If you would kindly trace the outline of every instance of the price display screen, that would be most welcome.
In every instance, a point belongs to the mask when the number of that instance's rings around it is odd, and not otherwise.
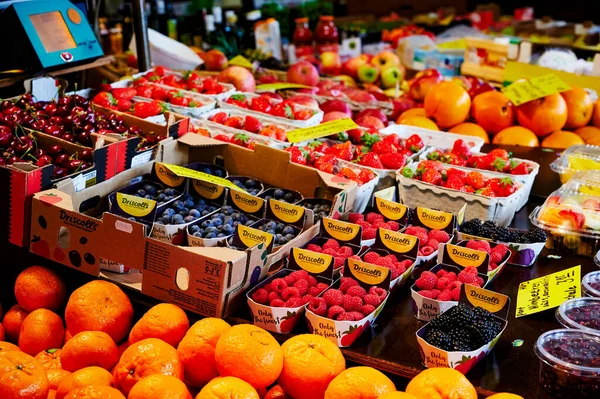
[[[51,53],[68,49],[76,48],[76,44],[71,33],[68,28],[66,23],[60,11],[52,11],[54,12],[43,13],[30,15],[30,19],[47,53]]]

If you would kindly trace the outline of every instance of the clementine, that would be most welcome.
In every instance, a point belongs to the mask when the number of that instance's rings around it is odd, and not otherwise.
[[[456,83],[446,81],[438,84],[431,89],[426,96],[424,102],[424,106],[427,117],[431,118],[440,128],[445,129],[449,128],[465,121],[469,115],[471,107],[471,100],[469,95],[465,89]]]
[[[112,375],[106,370],[100,367],[92,366],[77,371],[64,377],[57,388],[56,399],[62,399],[70,392],[76,389],[92,385],[97,386],[99,385],[112,387],[113,381]]]
[[[72,336],[68,328],[65,328],[65,334],[64,336],[63,345],[67,343],[72,337]]]
[[[36,359],[25,353],[18,351],[11,351],[3,354],[0,358],[0,398],[5,399],[46,399],[48,395],[49,387],[45,371]]]
[[[56,390],[54,390],[50,389],[48,393],[47,399],[56,399]]]
[[[513,145],[529,147],[539,147],[539,142],[538,137],[530,130],[526,128],[519,126],[512,126],[501,131],[495,135],[492,139],[492,143],[498,145]]]
[[[230,329],[230,325],[221,319],[213,318],[205,318],[192,325],[178,346],[177,351],[185,371],[184,381],[191,386],[201,387],[209,381],[218,376],[215,361],[215,347],[223,333]],[[202,367],[196,367],[197,364],[202,364]]]
[[[110,371],[119,360],[119,352],[117,346],[109,335],[100,331],[85,331],[75,335],[64,345],[60,359],[61,364],[64,369],[72,372],[90,366],[99,366]]]
[[[41,308],[30,312],[23,322],[19,336],[18,343],[19,348],[24,352],[33,356],[47,349],[59,348],[62,343],[64,335],[64,329],[62,319],[55,312]]]
[[[384,394],[396,391],[395,385],[389,378],[379,371],[369,367],[364,367],[353,367],[346,370],[333,379],[325,392],[324,399],[336,399],[340,398],[349,399],[377,399]]]
[[[471,114],[477,124],[487,132],[491,134],[495,134],[504,129],[514,124],[515,114],[514,106],[505,94],[499,91],[493,90],[479,94],[474,97],[471,110]]]
[[[465,122],[455,126],[448,130],[449,133],[454,133],[463,135],[468,136],[473,136],[478,137],[484,140],[484,143],[490,143],[489,137],[485,130],[477,124],[469,122]]]
[[[414,116],[426,117],[426,113],[424,108],[420,107],[421,108],[412,108],[405,111],[399,116],[396,122],[398,124],[403,124],[401,120]]]
[[[331,341],[323,337],[311,334],[302,334],[289,339],[282,345],[283,359],[283,369],[277,381],[283,390],[296,399],[322,399],[330,382],[345,369],[345,360],[338,346]]]
[[[600,99],[599,99],[595,102],[594,107],[592,119],[592,124],[596,127],[600,128]]]
[[[490,396],[486,399],[524,399],[523,397],[515,394],[509,393],[497,393],[497,394]]]
[[[149,309],[133,327],[129,336],[129,343],[131,344],[147,338],[159,338],[172,346],[176,347],[183,338],[188,330],[189,326],[189,321],[184,311],[176,305],[165,303],[161,303]]]
[[[64,399],[125,399],[122,393],[116,389],[108,386],[96,386],[92,385],[73,390],[66,395]]]
[[[562,129],[567,121],[567,116],[568,112],[566,102],[560,94],[556,93],[548,96],[531,101],[521,105],[516,108],[517,119],[520,125],[530,130],[540,137],[547,135],[556,130]]]
[[[70,297],[66,306],[65,313],[66,325],[72,335],[84,331],[102,331],[107,333],[115,342],[119,342],[125,337],[131,326],[133,315],[133,309],[129,298],[119,287],[112,283],[100,280],[96,280],[88,283],[75,290]]]
[[[155,338],[148,338],[137,342],[128,347],[123,353],[119,361],[113,370],[114,386],[126,395],[128,395],[131,389],[139,380],[150,375],[157,374],[171,375],[177,378],[182,379],[184,375],[183,366],[175,349],[163,341]]]
[[[439,131],[439,127],[430,119],[426,117],[422,116],[410,116],[401,120],[400,124],[412,126],[419,127],[431,130]]]
[[[560,130],[552,133],[548,136],[545,137],[541,143],[541,146],[547,148],[553,148],[564,149],[568,148],[573,145],[581,144],[585,144],[584,140],[579,136],[572,132],[564,131]]]
[[[72,374],[66,370],[60,369],[47,369],[46,374],[49,384],[49,389],[53,390],[57,390],[60,383],[68,376]]]
[[[264,397],[264,399],[292,399],[291,397],[287,395],[283,389],[278,385],[276,385],[268,391]]]
[[[242,399],[259,399],[259,396],[256,390],[244,380],[231,376],[229,377],[219,377],[215,378],[205,385],[196,397],[195,399],[227,399],[231,398]]]
[[[5,331],[3,326],[0,322],[0,341],[4,341],[6,337],[5,335]]]
[[[600,146],[600,128],[593,126],[586,126],[578,128],[574,132],[583,139],[586,144],[592,144],[590,145]]]
[[[270,333],[259,327],[247,324],[240,324],[232,327],[222,334],[215,348],[215,356],[216,368],[221,376],[232,376],[240,378],[249,383],[256,388],[266,387],[274,383],[281,373],[283,366],[283,355],[280,345]]]
[[[410,381],[406,389],[406,393],[412,394],[418,398],[443,397],[451,398],[472,399],[477,399],[478,396],[474,387],[464,375],[458,371],[450,368],[432,368],[424,370]]]
[[[18,340],[19,335],[23,321],[29,313],[18,305],[15,305],[9,309],[4,316],[2,323],[5,330],[6,337],[8,341],[16,343]]]
[[[128,396],[128,399],[163,399],[193,399],[185,384],[180,380],[175,377],[158,374],[156,375],[151,375],[143,378],[133,386]]]
[[[587,125],[590,121],[593,115],[594,107],[594,103],[588,92],[582,88],[578,87],[573,87],[571,90],[561,93],[561,95],[565,101],[567,106],[567,120],[565,126],[565,128],[573,129]]]
[[[417,399],[415,396],[404,392],[390,392],[381,396],[379,399]]]
[[[4,341],[0,341],[0,355],[2,355],[4,353],[11,351],[22,351],[17,346],[11,343]]]
[[[34,358],[39,361],[42,366],[47,370],[54,369],[62,369],[61,362],[60,358],[62,350],[61,349],[53,348],[54,349],[49,349],[39,352]]]
[[[36,309],[43,308],[54,311],[58,310],[64,302],[66,295],[65,285],[58,275],[54,271],[42,266],[32,266],[20,273],[16,280],[14,288],[14,293],[18,303],[25,310],[31,312]]]

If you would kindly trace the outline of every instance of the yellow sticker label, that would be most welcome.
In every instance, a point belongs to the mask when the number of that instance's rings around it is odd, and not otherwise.
[[[437,44],[436,46],[438,49],[455,50],[462,50],[466,49],[466,40],[464,39],[457,39],[459,40],[455,40]]]
[[[148,199],[132,195],[117,192],[116,195],[117,202],[119,207],[128,214],[135,217],[143,217],[149,215],[153,211],[157,204],[155,200]]]
[[[408,209],[405,205],[401,204],[378,197],[375,198],[376,203],[376,207],[381,214],[388,219],[396,221],[402,218],[406,213]]]
[[[430,229],[435,229],[442,230],[448,226],[453,220],[453,215],[450,213],[429,209],[427,208],[418,207],[416,209],[417,216],[421,223],[425,226]]]
[[[413,249],[417,245],[418,241],[417,237],[385,229],[378,229],[380,238],[382,243],[388,248],[397,253],[406,253]]]
[[[240,239],[248,249],[263,242],[267,248],[270,245],[274,237],[270,234],[257,229],[251,228],[240,224],[237,226],[238,230],[238,234]]]
[[[269,201],[269,205],[270,209],[275,216],[280,220],[287,223],[294,223],[300,220],[304,215],[306,209],[301,206],[293,205],[285,202],[272,199]]]
[[[277,83],[272,83],[257,85],[256,87],[256,91],[260,91],[281,90],[287,89],[308,88],[313,88],[310,86],[300,84],[285,82],[279,82]]]
[[[329,266],[333,260],[333,257],[329,255],[315,252],[304,249],[297,248],[293,248],[292,253],[294,260],[298,266],[312,274],[318,274],[324,272]]]
[[[333,219],[327,218],[323,218],[322,222],[325,229],[330,236],[340,241],[350,241],[358,235],[360,231],[360,226],[355,224],[345,222]]]
[[[576,155],[570,155],[568,158],[569,169],[577,171],[594,170],[600,169],[600,162],[593,159],[581,157]]]
[[[351,118],[345,118],[323,123],[319,125],[310,127],[292,130],[287,132],[287,138],[289,142],[294,143],[306,141],[328,136],[349,130],[358,128],[359,127]]]
[[[201,180],[206,182],[220,185],[238,191],[246,192],[245,191],[228,180],[220,177],[215,176],[205,173],[197,171],[177,165],[169,164],[163,164],[166,168],[172,172],[177,176],[184,177]]]
[[[467,300],[475,306],[481,307],[492,313],[496,313],[503,309],[509,299],[506,295],[501,294],[471,285],[465,284],[464,288]]]
[[[554,74],[548,74],[521,81],[517,81],[508,86],[503,89],[504,94],[517,106],[553,94],[571,90],[570,86]]]
[[[525,316],[549,309],[557,307],[565,301],[571,299],[581,297],[581,265],[567,269],[542,277],[520,283],[517,296],[516,317],[521,317]]]
[[[383,282],[387,278],[390,271],[389,269],[353,259],[347,259],[350,272],[350,274],[359,280],[369,285],[374,286],[379,284]]]
[[[166,164],[156,162],[155,165],[155,173],[159,180],[163,183],[170,187],[177,187],[184,182],[185,177],[179,176],[173,172],[173,171],[166,167]]]
[[[253,70],[254,68],[253,64],[246,58],[242,55],[238,55],[229,60],[228,64],[231,65],[239,66]]]
[[[261,210],[264,205],[264,199],[256,197],[246,193],[238,192],[230,192],[230,197],[233,202],[238,208],[247,213],[253,214]]]
[[[450,244],[446,244],[447,253],[452,260],[458,265],[464,267],[477,267],[481,266],[486,259],[487,253],[485,252],[463,247]]]
[[[193,187],[195,191],[203,197],[212,200],[219,198],[224,192],[224,187],[214,184],[209,183],[199,180],[193,180]]]

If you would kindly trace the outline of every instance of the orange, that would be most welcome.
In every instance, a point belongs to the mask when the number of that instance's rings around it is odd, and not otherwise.
[[[283,355],[280,345],[270,333],[259,327],[247,324],[240,324],[232,327],[221,336],[215,348],[215,356],[216,368],[221,376],[232,376],[240,378],[249,383],[256,388],[266,387],[274,383],[281,373],[283,366]]]
[[[175,377],[157,374],[145,377],[135,384],[128,395],[128,399],[193,399],[185,384],[180,380]]]
[[[165,342],[155,338],[149,338],[144,340],[134,343],[125,350],[119,361],[113,370],[114,386],[126,395],[128,395],[131,389],[139,380],[150,375],[157,374],[171,375],[182,380],[184,374],[183,367],[176,350]]]
[[[469,122],[465,122],[455,126],[448,130],[448,132],[453,133],[459,134],[467,136],[473,136],[478,137],[484,140],[484,143],[490,143],[489,137],[485,130],[477,124]]]
[[[112,283],[99,280],[95,280],[84,285],[73,292],[68,301],[65,311],[65,318],[67,327],[72,335],[84,331],[102,331],[107,333],[115,342],[119,342],[125,337],[131,326],[133,315],[133,309],[129,298],[119,287]]]
[[[16,280],[14,290],[15,296],[19,305],[24,309],[30,312],[37,309],[42,308],[48,309],[54,311],[58,310],[64,302],[66,295],[65,285],[57,274],[53,271],[45,267],[39,266],[32,266],[20,273]]]
[[[325,392],[324,399],[337,399],[341,398],[348,399],[377,399],[384,394],[390,392],[395,392],[396,388],[392,381],[382,373],[370,367],[353,367],[344,371],[332,380]]]
[[[65,328],[65,334],[64,336],[63,345],[67,343],[72,337],[72,336],[68,328]]]
[[[232,327],[222,319],[212,318],[205,318],[192,325],[177,348],[178,353],[185,370],[185,375],[184,380],[187,384],[192,386],[201,387],[209,381],[218,376],[215,361],[215,347],[221,335]],[[197,367],[196,364],[202,364],[202,367]]]
[[[590,121],[592,117],[594,109],[594,103],[587,91],[579,87],[573,87],[571,90],[561,93],[561,95],[565,101],[567,106],[567,120],[565,126],[565,128],[573,129],[587,125]]]
[[[430,119],[424,116],[409,116],[409,117],[402,119],[400,123],[404,125],[419,127],[431,130],[439,131],[439,127]]]
[[[548,136],[545,137],[541,143],[541,146],[547,148],[554,148],[565,149],[573,145],[581,144],[585,144],[584,140],[579,136],[572,132],[564,131],[560,130],[554,132]]]
[[[600,128],[600,99],[599,99],[595,102],[594,107],[592,119],[592,124],[596,127]]]
[[[91,385],[113,386],[113,379],[110,373],[103,368],[92,366],[77,371],[63,378],[57,389],[56,399],[63,399],[70,391]]]
[[[20,348],[19,348],[15,345],[5,341],[0,341],[0,355],[2,355],[4,353],[11,351],[21,351]]]
[[[48,393],[47,399],[56,399],[56,390],[54,390],[50,389]]]
[[[148,310],[134,326],[131,331],[129,337],[129,343],[131,344],[147,338],[157,338],[162,340],[175,347],[178,345],[185,335],[189,327],[189,321],[184,311],[179,307],[173,304],[161,303]]]
[[[302,334],[289,339],[282,345],[283,359],[283,368],[277,382],[285,392],[296,399],[321,399],[330,382],[345,369],[345,360],[338,346],[326,338],[311,334]]]
[[[381,399],[417,399],[415,396],[404,392],[391,392],[385,394],[378,398]]]
[[[512,126],[501,131],[492,138],[492,143],[498,145],[513,145],[529,147],[539,147],[539,141],[537,136],[530,130],[523,127],[517,126]]]
[[[514,106],[505,94],[499,91],[494,90],[482,93],[476,96],[473,100],[471,111],[472,116],[480,127],[490,134],[494,134],[504,129],[513,125],[515,116]]]
[[[592,144],[590,145],[600,146],[600,128],[592,126],[586,126],[575,129],[575,133],[583,139],[586,144]]]
[[[72,374],[66,370],[60,369],[47,369],[46,374],[49,384],[49,388],[52,390],[57,390],[60,383],[68,376]]]
[[[264,399],[292,399],[291,397],[287,395],[284,391],[279,385],[276,385],[268,391],[264,397]]]
[[[256,390],[249,384],[243,380],[235,377],[217,377],[204,386],[195,399],[228,399],[232,398],[239,399],[259,399],[259,396]]]
[[[52,349],[48,349],[40,352],[34,357],[46,370],[55,369],[62,369],[60,355],[61,357],[61,349],[54,348]]]
[[[7,340],[15,343],[18,342],[18,339],[22,323],[25,318],[29,313],[18,305],[13,305],[4,316],[2,323],[3,327],[4,327]]]
[[[19,348],[24,352],[33,356],[37,355],[40,352],[48,349],[59,348],[62,343],[64,335],[64,329],[62,319],[55,313],[49,310],[41,308],[33,311],[27,316],[23,322],[19,336],[18,343]]]
[[[4,341],[6,337],[5,335],[5,331],[3,326],[0,322],[0,341]]]
[[[11,351],[0,356],[0,398],[5,399],[46,399],[48,395],[49,387],[45,371],[38,362],[31,356],[19,351]]]
[[[119,360],[119,352],[117,346],[109,335],[100,331],[84,331],[74,336],[64,345],[60,360],[61,364],[64,369],[72,372],[90,366],[98,366],[110,371]]]
[[[126,399],[121,392],[114,388],[106,386],[93,386],[93,385],[76,389],[72,391],[66,395],[65,399]]]
[[[487,399],[524,399],[523,397],[515,394],[509,393],[499,393],[488,397]]]
[[[431,89],[425,97],[424,106],[427,117],[431,118],[440,128],[445,129],[449,128],[463,122],[468,118],[471,107],[471,100],[469,95],[465,89],[456,83],[446,81],[438,84]]]
[[[418,398],[437,398],[442,397],[449,398],[474,399],[478,398],[475,388],[463,374],[456,370],[449,368],[432,368],[424,370],[410,381],[406,389],[406,393],[412,394]]]
[[[563,128],[567,120],[568,111],[566,102],[560,94],[556,93],[551,95],[531,101],[521,105],[516,108],[517,119],[520,125],[532,131],[538,136],[544,136],[549,134],[554,131],[559,130]]]
[[[426,117],[426,113],[424,108],[420,107],[422,108],[412,108],[405,111],[399,116],[396,122],[396,123],[401,124],[403,124],[402,120],[410,117],[415,116]]]

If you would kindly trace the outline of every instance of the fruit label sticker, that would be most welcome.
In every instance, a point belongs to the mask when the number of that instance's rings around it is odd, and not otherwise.
[[[179,176],[167,167],[166,164],[156,162],[153,171],[153,173],[159,181],[169,187],[175,188],[181,186],[185,183],[185,177]]]
[[[299,228],[303,228],[305,223],[305,208],[301,206],[289,204],[289,203],[277,200],[271,198],[268,200],[266,218],[268,219],[281,221]]]
[[[406,219],[408,207],[404,205],[378,197],[375,197],[375,203],[376,207],[380,214],[381,214],[388,219],[399,222],[401,224],[406,224]]]
[[[114,195],[110,212],[121,216],[132,217],[138,222],[151,226],[155,219],[157,211],[157,201],[140,197],[119,192],[114,194]]]
[[[466,304],[472,307],[480,307],[485,309],[499,317],[505,320],[507,319],[510,307],[510,298],[505,295],[471,285],[463,284],[461,287],[461,292],[459,302]]]
[[[214,201],[218,203],[223,203],[224,198],[225,194],[225,188],[219,185],[210,183],[200,180],[192,180],[192,186],[195,192],[199,194],[202,197]]]
[[[254,70],[254,66],[248,59],[241,55],[234,56],[229,62],[228,61],[229,65],[239,66],[253,70]]]
[[[271,253],[273,247],[273,243],[274,235],[264,232],[260,230],[245,226],[241,224],[238,224],[234,233],[232,242],[232,246],[245,249],[250,248],[262,243],[266,244],[267,248],[267,253]]]
[[[228,180],[227,179],[211,175],[207,173],[202,172],[187,168],[178,165],[168,164],[162,164],[166,168],[179,177],[184,177],[201,180],[210,183],[217,184],[237,191],[246,192],[244,190]]]
[[[418,255],[419,241],[418,237],[397,232],[385,229],[379,228],[375,243],[372,247],[390,250],[390,251],[397,254],[402,254],[416,259]]]
[[[227,204],[230,205],[234,208],[244,213],[258,217],[262,218],[264,214],[265,200],[263,199],[244,192],[230,191],[229,196],[230,202],[232,202]]]
[[[302,89],[311,88],[313,87],[300,84],[285,82],[281,82],[277,83],[272,83],[257,85],[256,87],[256,91],[269,91],[289,89]]]
[[[335,134],[349,130],[358,128],[358,126],[351,118],[345,118],[332,121],[326,122],[316,126],[292,130],[287,132],[288,141],[292,143],[296,143],[315,139]]]
[[[508,86],[503,89],[504,94],[510,99],[512,103],[516,106],[553,94],[571,90],[570,86],[554,74],[548,74],[539,76],[523,81],[517,81]]]
[[[567,300],[580,297],[581,295],[581,265],[570,268],[542,277],[520,283],[517,296],[516,317],[521,317],[525,316],[549,309],[557,307]]]
[[[294,270],[304,270],[313,275],[317,275],[328,278],[329,280],[333,280],[334,260],[332,256],[294,247],[290,253],[288,260],[288,268]]]
[[[345,270],[348,272],[349,276],[354,278],[367,289],[373,286],[377,286],[386,290],[389,290],[391,279],[390,269],[378,266],[357,260],[348,258],[346,262]]]
[[[362,234],[362,226],[329,218],[322,218],[322,224],[324,228],[321,234],[328,238],[333,238],[339,241],[353,243],[351,244],[360,245]]]
[[[413,225],[420,226],[431,229],[443,230],[452,235],[455,225],[455,216],[451,213],[444,212],[421,207],[416,207],[415,212],[416,218],[412,222]]]
[[[489,255],[485,252],[472,249],[461,246],[450,244],[444,244],[443,250],[437,263],[443,263],[449,265],[457,266],[465,268],[468,267],[473,267],[477,268],[479,273],[487,275],[489,262]]]

